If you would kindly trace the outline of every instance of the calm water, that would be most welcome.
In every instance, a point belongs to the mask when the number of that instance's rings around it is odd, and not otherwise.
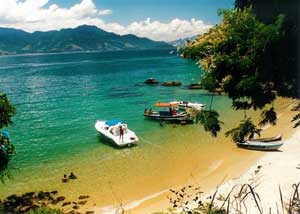
[[[113,187],[126,199],[135,199],[160,190],[167,184],[172,185],[176,183],[177,166],[184,170],[189,171],[196,167],[206,173],[210,168],[197,165],[200,160],[209,166],[216,164],[215,159],[218,159],[218,151],[214,151],[215,146],[210,144],[218,141],[213,139],[198,126],[194,125],[174,128],[171,124],[160,129],[159,124],[143,119],[143,110],[150,107],[157,101],[187,100],[209,104],[210,96],[204,91],[194,90],[188,90],[183,87],[146,86],[142,82],[150,77],[155,77],[161,81],[180,80],[186,85],[198,80],[200,76],[200,70],[194,62],[172,55],[165,51],[145,51],[141,52],[83,53],[54,54],[0,57],[0,91],[7,93],[10,99],[17,109],[17,114],[14,118],[15,125],[9,129],[13,142],[16,146],[17,153],[11,165],[19,170],[14,173],[14,179],[1,186],[0,198],[12,193],[21,193],[25,191],[56,188],[62,190],[66,194],[72,195],[79,191],[103,199],[96,202],[102,204],[109,204],[113,198],[111,192]],[[125,120],[131,129],[135,131],[141,140],[138,146],[130,149],[118,150],[103,141],[98,135],[94,128],[94,124],[97,119],[112,119],[112,118]],[[214,103],[218,110],[222,112],[223,121],[231,115],[229,100],[225,97],[216,97]],[[73,184],[61,184],[60,179],[64,173],[68,173],[73,170],[80,178]],[[137,189],[146,182],[148,185],[143,192]],[[220,155],[224,150],[225,146],[218,146]],[[211,157],[210,152],[214,152],[215,157]]]

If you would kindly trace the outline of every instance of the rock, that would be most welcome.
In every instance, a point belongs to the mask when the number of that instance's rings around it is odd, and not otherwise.
[[[78,204],[83,205],[85,205],[87,202],[87,200],[83,201],[78,202]]]
[[[24,194],[20,197],[33,197],[35,193],[36,192],[28,192]]]
[[[66,206],[71,204],[71,202],[65,202],[61,205],[64,206]]]
[[[66,200],[65,199],[65,197],[64,196],[60,196],[55,199],[58,201],[58,202]]]
[[[146,84],[152,85],[153,84],[157,84],[160,82],[156,79],[154,78],[150,78],[145,81],[143,82]]]
[[[28,211],[33,210],[39,208],[39,206],[35,204],[31,206],[26,209],[27,210],[28,208]]]
[[[162,86],[180,86],[183,84],[181,82],[177,81],[172,81],[168,82],[164,82],[163,81]]]
[[[80,207],[77,205],[76,205],[72,207],[73,209],[78,210]]]
[[[201,84],[197,83],[193,83],[189,85],[188,84],[188,89],[192,89],[190,90],[197,89],[203,89],[203,86]]]
[[[56,205],[58,202],[58,200],[53,200],[52,199],[51,204]]]
[[[39,200],[40,199],[41,200],[46,199],[46,196],[44,192],[42,191],[40,191],[37,196]]]
[[[52,193],[50,194],[54,194],[54,195],[58,193],[58,192],[59,191],[55,190],[50,192]]]
[[[79,198],[80,200],[89,198],[89,196],[87,194],[86,196],[82,195],[84,196],[79,196],[78,200]]]

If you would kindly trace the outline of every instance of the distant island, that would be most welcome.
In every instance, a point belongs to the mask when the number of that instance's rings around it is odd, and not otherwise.
[[[131,34],[125,35],[118,35],[114,33],[107,32],[95,26],[83,25],[72,29],[70,28],[66,29],[43,32],[38,31],[31,33],[21,30],[10,28],[0,28],[0,55],[22,54],[31,53],[43,53],[64,52],[87,51],[111,51],[134,50],[166,49],[174,49],[174,47],[168,43],[155,41],[145,38],[141,38]]]

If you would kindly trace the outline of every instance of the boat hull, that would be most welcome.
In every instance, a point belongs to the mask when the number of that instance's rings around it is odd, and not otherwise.
[[[275,151],[279,149],[283,144],[284,143],[272,143],[268,142],[250,141],[246,141],[242,143],[236,143],[236,145],[240,148],[248,149],[252,150],[267,151]]]
[[[175,116],[169,116],[154,114],[150,115],[148,114],[144,114],[145,118],[158,121],[163,121],[173,123],[171,122],[176,123],[187,124],[191,124],[195,121],[194,120],[188,117],[187,114]]]
[[[106,125],[105,124],[106,121],[97,121],[95,125],[95,127],[99,134],[103,137],[111,141],[115,146],[120,147],[126,147],[134,145],[138,142],[139,139],[138,138],[134,132],[128,129],[127,128],[126,133],[123,134],[123,138],[118,135],[112,134],[111,129],[115,127],[110,127]],[[125,125],[123,124],[116,124],[117,128],[121,125]]]

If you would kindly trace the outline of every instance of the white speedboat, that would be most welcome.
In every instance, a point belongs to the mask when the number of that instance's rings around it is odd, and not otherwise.
[[[179,108],[189,108],[194,109],[199,111],[203,109],[204,108],[204,104],[198,103],[194,103],[186,101],[178,101],[178,104]]]
[[[127,124],[126,124],[119,120],[114,120],[102,121],[98,120],[95,125],[96,130],[102,135],[107,138],[113,141],[115,145],[119,147],[130,146],[134,144],[138,141],[138,138],[134,132],[128,129]],[[123,132],[123,136],[120,135],[120,132]]]

